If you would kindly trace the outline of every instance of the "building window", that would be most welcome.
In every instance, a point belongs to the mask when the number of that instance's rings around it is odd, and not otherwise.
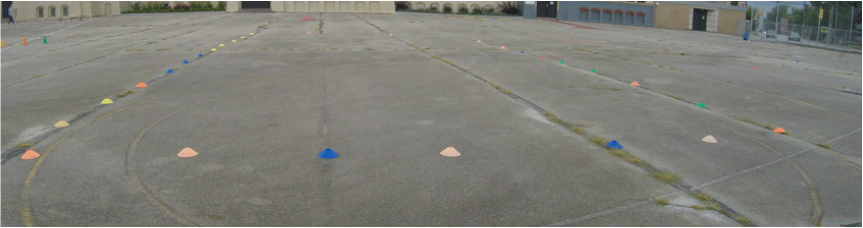
[[[51,18],[57,17],[56,16],[56,7],[54,6],[49,6],[49,14]]]
[[[61,7],[62,9],[62,15],[68,17],[69,13],[69,9],[68,6],[65,5]]]
[[[585,7],[581,7],[579,10],[579,20],[582,21],[588,21],[589,15],[589,8]]]
[[[596,22],[598,22],[600,18],[600,14],[601,10],[598,8],[594,8],[592,9],[591,10],[591,21]]]
[[[633,11],[626,11],[626,19],[625,17],[626,24],[634,24],[634,16],[635,16]]]
[[[39,6],[38,8],[37,6],[37,14],[38,18],[44,18],[44,11],[43,7]]]
[[[609,9],[604,9],[602,15],[602,21],[605,22],[612,22],[612,13],[613,11]]]
[[[636,23],[640,25],[644,25],[645,23],[645,13],[643,12],[637,12],[636,15]]]
[[[622,24],[623,22],[623,11],[621,10],[615,10],[614,13],[614,23]]]

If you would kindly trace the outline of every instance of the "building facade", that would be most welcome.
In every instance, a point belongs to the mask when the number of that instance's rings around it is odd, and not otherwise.
[[[281,1],[257,1],[253,2],[231,1],[227,1],[226,11],[231,12],[238,12],[247,10],[254,11],[289,12],[333,12],[356,13],[395,13],[395,5],[394,1],[293,1],[289,2]]]
[[[568,21],[615,24],[684,30],[703,31],[734,35],[742,35],[745,24],[746,7],[733,6],[731,1],[693,2],[658,2],[654,1],[606,2],[577,2],[537,1],[532,4],[525,4],[524,18],[552,18],[563,21]]]
[[[7,12],[11,5],[13,18],[17,21],[28,21],[72,19],[117,15],[130,10],[132,2],[123,1],[3,1],[3,17],[7,18]],[[395,13],[395,5],[393,1],[294,1],[290,2],[280,1],[256,1],[252,2],[226,1],[226,12],[237,12],[249,10],[260,12],[339,12],[362,13]],[[171,7],[180,4],[188,4],[188,1],[163,1],[164,6]],[[211,1],[214,6],[218,5],[218,1]]]
[[[16,1],[11,3],[12,14],[16,22],[21,21],[50,20],[71,19],[118,15],[121,12],[120,7],[121,2],[117,1]],[[4,17],[8,9],[9,3],[4,2]]]
[[[731,6],[732,2],[722,1],[696,2],[665,2],[643,1],[617,2],[606,1],[588,2],[556,1],[522,1],[517,3],[525,18],[549,18],[566,21],[619,24],[623,25],[712,32],[733,35],[741,35],[745,24],[746,7]],[[16,1],[14,2],[3,2],[5,18],[9,3],[16,21],[72,19],[117,15],[130,10],[131,1]],[[395,1],[226,1],[226,12],[313,12],[376,13],[395,13]],[[461,8],[467,8],[471,13],[476,10],[489,11],[498,11],[498,2],[482,1],[410,1],[411,9],[418,10],[435,8],[442,12],[445,7],[450,7],[455,13]],[[185,1],[163,1],[164,6],[171,7],[189,2]],[[211,1],[216,6],[219,1]]]

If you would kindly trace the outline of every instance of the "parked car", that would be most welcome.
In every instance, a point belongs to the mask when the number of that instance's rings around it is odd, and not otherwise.
[[[776,38],[776,32],[775,30],[771,30],[766,32],[766,36],[764,37],[769,38]]]
[[[795,41],[800,42],[800,34],[796,32],[792,32],[789,37],[788,40],[791,41]]]

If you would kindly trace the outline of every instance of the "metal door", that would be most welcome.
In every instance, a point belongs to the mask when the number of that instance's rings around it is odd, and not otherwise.
[[[241,4],[241,9],[269,9],[270,7],[270,1],[242,1]]]
[[[558,5],[557,7],[558,2],[554,1],[538,1],[536,2],[537,10],[537,17],[547,17],[556,18],[557,10]]]
[[[707,10],[701,9],[693,9],[692,30],[701,31],[706,31],[707,18]]]

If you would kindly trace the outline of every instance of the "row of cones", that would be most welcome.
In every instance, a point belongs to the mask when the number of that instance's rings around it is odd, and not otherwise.
[[[323,159],[333,159],[339,157],[339,154],[331,149],[327,148],[320,152],[318,156]],[[199,153],[189,147],[184,147],[177,155],[178,157],[185,158],[193,157],[198,155]],[[454,147],[448,147],[439,153],[442,155],[449,157],[457,157],[461,155]],[[32,150],[27,150],[21,158],[25,160],[36,158],[40,156],[40,154]]]
[[[187,147],[180,151],[176,156],[183,157],[195,157],[198,153],[192,149]],[[33,159],[38,157],[41,155],[37,152],[32,150],[28,150],[20,157],[25,160]],[[53,126],[56,128],[64,128],[70,126],[69,122],[63,121],[59,121]],[[111,104],[114,102],[109,98],[104,98],[101,103],[103,105]],[[146,88],[148,84],[141,82],[136,85],[136,88]],[[173,69],[168,69],[165,74],[170,74],[174,72]],[[23,41],[23,45],[27,45],[26,36]],[[43,36],[43,43],[47,43],[47,38]],[[189,64],[189,60],[185,60],[181,63],[185,64]],[[6,47],[5,46],[5,40],[2,40],[2,46]],[[203,57],[203,54],[198,54],[198,58]],[[250,36],[256,35],[254,33],[250,33]],[[245,39],[245,36],[241,36],[241,38]],[[224,43],[219,46],[223,47]],[[236,40],[232,40],[232,42],[236,42]],[[216,51],[215,48],[211,50]]]
[[[25,37],[23,38],[22,39],[22,45],[28,45],[27,38]],[[43,36],[42,42],[43,44],[47,44],[47,36]],[[1,40],[3,41],[0,41],[0,47],[5,47],[5,40]]]

